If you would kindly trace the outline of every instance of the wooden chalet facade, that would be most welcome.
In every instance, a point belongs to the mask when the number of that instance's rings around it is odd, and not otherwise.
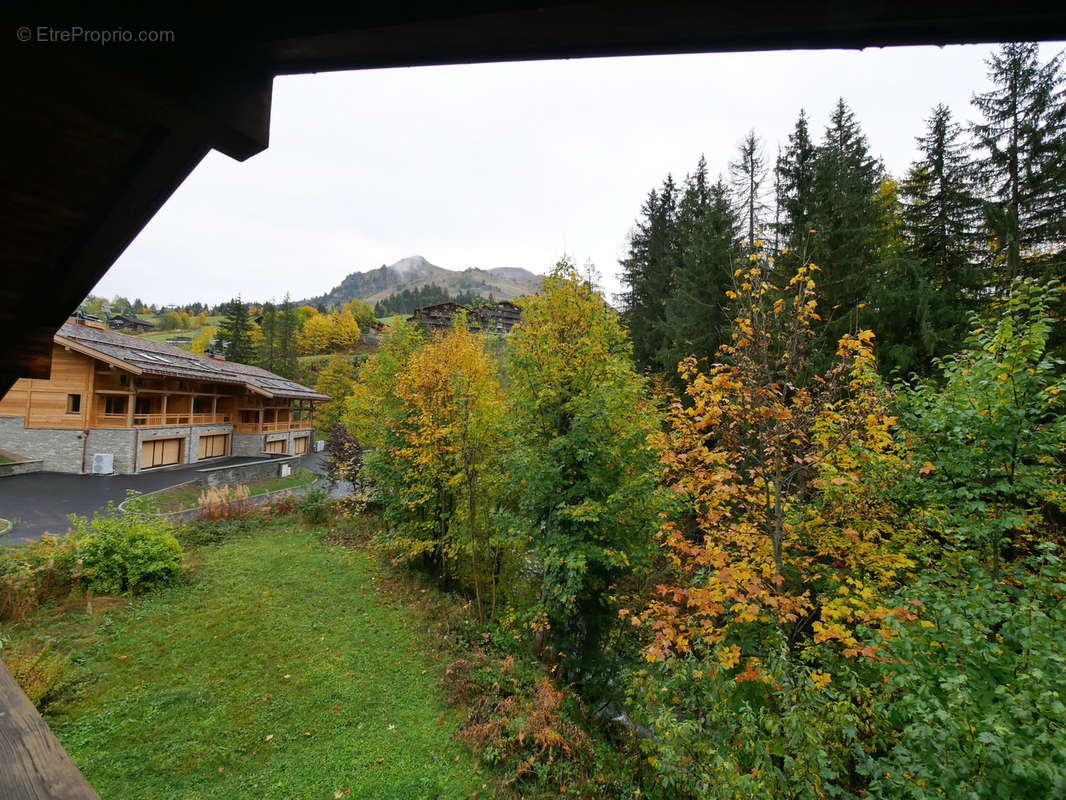
[[[462,311],[466,311],[468,323],[471,329],[498,335],[508,335],[514,325],[521,321],[521,309],[514,303],[506,300],[488,304],[471,307],[450,300],[416,308],[408,321],[419,322],[428,333],[449,329],[453,326],[455,317]]]
[[[49,379],[19,379],[0,401],[0,447],[27,458],[44,460],[44,470],[79,473],[91,472],[94,454],[112,454],[115,472],[124,473],[233,455],[296,454],[312,451],[313,406],[329,397],[260,368],[197,355],[173,346],[108,330],[99,324],[76,320],[64,324],[54,337],[51,372]]]

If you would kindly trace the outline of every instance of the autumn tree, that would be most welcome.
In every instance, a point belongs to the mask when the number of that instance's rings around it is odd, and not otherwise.
[[[482,334],[471,332],[461,314],[452,330],[415,352],[397,376],[395,393],[403,409],[403,423],[398,432],[402,440],[397,455],[411,466],[409,482],[404,486],[397,501],[409,508],[403,537],[408,546],[403,555],[409,557],[429,552],[441,559],[448,575],[469,575],[478,618],[494,615],[497,596],[497,569],[489,513],[499,481],[499,461],[501,444],[502,396],[494,364],[486,351]]]
[[[332,324],[330,316],[316,314],[307,319],[300,334],[299,340],[300,352],[306,355],[315,355],[326,352],[329,347],[332,334]]]
[[[329,395],[331,400],[318,406],[315,412],[315,428],[321,432],[328,432],[341,420],[347,405],[347,398],[352,394],[355,370],[351,363],[342,356],[333,356],[320,373],[315,386],[316,391]]]
[[[660,538],[669,571],[644,609],[637,609],[632,622],[650,632],[645,654],[649,665],[639,679],[657,687],[644,697],[653,729],[664,745],[653,747],[666,772],[697,796],[707,796],[715,782],[725,781],[714,796],[781,796],[790,783],[820,791],[827,774],[847,768],[840,758],[813,768],[825,746],[819,742],[787,766],[766,755],[765,731],[782,723],[776,709],[833,680],[825,665],[837,658],[876,657],[877,638],[891,636],[885,620],[913,617],[887,600],[903,573],[915,564],[909,554],[914,528],[887,497],[907,459],[891,435],[893,422],[874,363],[871,332],[841,338],[833,367],[822,376],[813,371],[812,350],[818,318],[813,266],[802,266],[783,288],[769,282],[769,259],[757,253],[748,266],[737,270],[730,294],[734,322],[731,340],[721,346],[717,363],[707,369],[691,358],[680,365],[689,403],[676,402],[661,440],[667,479],[686,505],[686,513],[663,524]],[[721,747],[721,736],[745,739],[744,745]],[[807,705],[804,718],[812,721],[819,708]]]
[[[358,345],[360,338],[360,328],[350,310],[336,311],[329,316],[329,346],[335,352],[350,352]]]
[[[525,529],[540,584],[532,624],[542,637],[572,660],[577,676],[591,678],[590,668],[615,620],[611,584],[644,565],[662,498],[656,488],[656,455],[647,438],[658,426],[658,416],[645,396],[645,384],[630,364],[630,346],[616,313],[569,261],[563,260],[545,277],[540,293],[520,301],[524,316],[509,338],[507,368],[510,402],[507,416],[511,425],[508,474],[509,491]]]

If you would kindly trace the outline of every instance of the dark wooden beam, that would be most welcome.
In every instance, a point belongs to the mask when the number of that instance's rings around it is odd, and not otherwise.
[[[5,341],[8,357],[0,370],[0,393],[6,392],[18,377],[48,378],[50,373],[51,346],[54,333],[178,186],[204,157],[210,148],[187,131],[160,130],[143,145],[141,156],[114,178],[112,191],[101,198],[95,213],[84,229],[84,234],[48,273],[35,276],[36,293],[25,297],[26,308],[38,323],[27,326],[0,321],[0,341]]]
[[[15,680],[6,666],[0,661],[0,766],[0,798],[7,800],[101,800],[91,787]]]
[[[289,35],[271,28],[255,32],[263,39],[250,56],[253,61],[269,64],[277,74],[380,67],[651,54],[796,49],[859,48],[902,45],[939,45],[1012,40],[1066,38],[1066,10],[1059,4],[1020,0],[1005,7],[1000,0],[879,0],[865,3],[825,0],[797,3],[792,0],[766,0],[756,9],[736,2],[652,2],[633,0],[626,2],[549,3],[449,4],[412,20],[399,9],[391,21],[386,13],[355,20],[334,19],[327,30]]]

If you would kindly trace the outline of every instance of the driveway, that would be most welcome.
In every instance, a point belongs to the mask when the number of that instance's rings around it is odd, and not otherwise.
[[[109,500],[117,504],[126,499],[128,489],[144,493],[195,480],[195,469],[262,460],[256,457],[234,457],[131,475],[98,476],[43,472],[0,478],[0,518],[12,521],[15,525],[9,534],[0,536],[0,545],[39,539],[45,533],[62,534],[69,530],[68,514],[89,515],[106,507]],[[300,466],[320,473],[325,465],[325,452],[308,454],[301,459]]]

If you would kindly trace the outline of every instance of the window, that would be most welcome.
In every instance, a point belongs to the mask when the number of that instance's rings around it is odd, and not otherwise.
[[[193,414],[206,414],[211,412],[211,398],[195,397],[193,404]]]
[[[81,394],[67,394],[67,414],[75,414],[80,413],[80,406]]]
[[[135,410],[138,415],[145,415],[150,413],[150,399],[146,397],[138,397],[136,400]]]
[[[119,396],[108,396],[105,400],[105,413],[109,415],[116,415],[125,414],[126,410],[126,402],[127,398]]]
[[[119,384],[122,386],[128,386],[128,376],[123,374],[119,376]]]
[[[258,411],[254,410],[242,409],[240,412],[240,420],[242,424],[258,424]]]

